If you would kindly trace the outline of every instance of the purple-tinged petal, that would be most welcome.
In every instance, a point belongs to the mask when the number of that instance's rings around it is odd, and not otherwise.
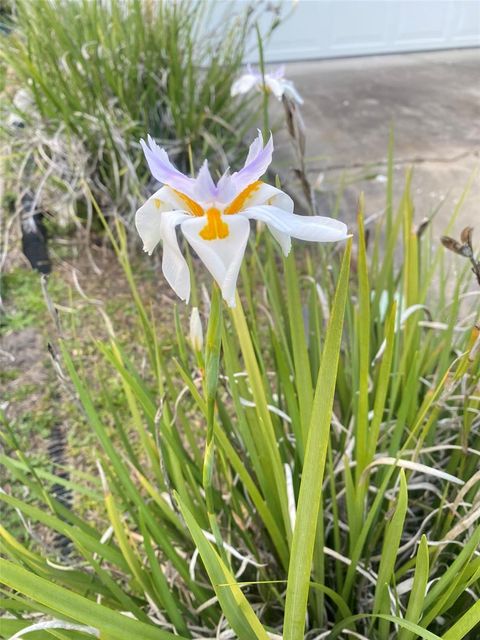
[[[143,139],[140,142],[151,173],[158,181],[194,198],[194,192],[195,180],[184,175],[171,163],[165,150],[157,145],[151,136],[148,136],[148,146]]]
[[[217,187],[217,201],[226,204],[230,203],[234,199],[237,194],[237,191],[234,183],[232,179],[229,168],[228,168],[221,177],[218,182]]]
[[[238,172],[232,174],[231,178],[232,182],[235,186],[236,194],[240,193],[243,189],[259,179],[266,171],[272,160],[273,148],[273,140],[271,134],[268,143],[263,147],[263,137],[260,131],[257,137],[250,147],[244,167]]]
[[[263,136],[260,130],[258,130],[258,134],[254,141],[251,143],[246,159],[244,163],[244,168],[254,160],[262,150],[264,146],[263,143]]]
[[[202,203],[206,203],[211,202],[216,199],[218,193],[218,189],[213,180],[208,167],[208,160],[205,160],[201,167],[196,179],[195,192],[195,199]]]
[[[274,71],[268,74],[271,78],[279,80],[279,79],[283,79],[283,78],[285,74],[285,65],[282,65],[279,67]]]
[[[249,63],[246,65],[247,73],[258,79],[261,75],[258,71],[254,69],[250,63]]]

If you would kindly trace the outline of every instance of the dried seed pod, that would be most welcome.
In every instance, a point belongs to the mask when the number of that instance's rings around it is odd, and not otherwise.
[[[446,236],[442,236],[441,241],[444,247],[453,252],[459,255],[463,255],[462,250],[463,249],[462,244],[453,238]]]
[[[472,244],[473,227],[467,226],[462,231],[460,237],[462,243],[465,244],[469,245],[471,248]]]
[[[420,222],[420,223],[416,231],[417,237],[420,238],[423,234],[424,232],[427,228],[430,223],[430,219],[426,217]]]

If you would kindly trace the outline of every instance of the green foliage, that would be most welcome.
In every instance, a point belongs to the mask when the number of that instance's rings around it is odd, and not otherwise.
[[[96,467],[68,482],[78,497],[89,500],[95,515],[67,509],[48,491],[56,477],[28,465],[28,458],[11,447],[2,461],[23,493],[0,493],[21,528],[21,517],[72,541],[71,555],[61,556],[26,529],[15,539],[5,527],[0,532],[5,559],[3,609],[26,624],[32,612],[99,628],[102,638],[210,637],[229,629],[241,640],[259,638],[350,637],[353,633],[372,640],[467,639],[480,621],[478,492],[480,350],[478,346],[478,301],[468,269],[457,272],[444,261],[456,258],[434,244],[428,227],[419,234],[413,224],[409,174],[396,212],[388,183],[386,216],[371,224],[366,235],[361,202],[350,271],[350,246],[328,250],[313,245],[284,260],[269,235],[251,244],[243,270],[236,309],[222,308],[214,294],[205,351],[194,351],[185,335],[188,321],[171,310],[177,337],[168,339],[139,293],[129,260],[123,227],[108,231],[131,288],[138,322],[136,352],[114,334],[115,321],[108,321],[109,338],[95,343],[113,386],[101,386],[64,340],[61,345],[65,371],[96,442]],[[75,638],[75,631],[62,630],[42,637]],[[393,261],[394,247],[403,243],[403,260]],[[130,612],[123,629],[120,612]]]
[[[10,131],[12,181],[18,179],[19,188],[11,189],[17,193],[28,185],[41,196],[39,201],[48,211],[58,211],[59,221],[65,222],[67,208],[71,206],[71,197],[83,199],[85,180],[107,210],[129,215],[135,207],[140,183],[144,182],[148,173],[138,141],[149,133],[169,148],[183,170],[190,170],[189,151],[195,159],[215,152],[214,158],[225,158],[224,148],[235,154],[243,149],[242,138],[256,112],[247,99],[230,97],[230,88],[242,64],[247,36],[257,12],[247,11],[234,16],[228,9],[212,18],[211,6],[203,2],[156,0],[16,0],[10,35],[2,37],[1,60],[10,73],[10,93],[17,89],[28,89],[32,103],[21,107],[21,115],[26,121],[26,128]],[[80,209],[80,215],[89,216],[87,201]]]
[[[10,332],[22,330],[30,326],[41,325],[47,315],[41,289],[40,277],[37,271],[22,269],[16,269],[2,275],[2,281],[1,285],[3,302],[5,306],[0,321],[0,334],[4,335]],[[66,288],[58,277],[53,276],[49,285],[53,296],[63,296],[66,292]]]

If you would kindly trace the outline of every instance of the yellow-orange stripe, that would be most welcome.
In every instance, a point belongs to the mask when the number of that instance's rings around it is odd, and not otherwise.
[[[242,210],[244,206],[247,199],[261,186],[262,182],[260,181],[256,181],[248,186],[238,195],[234,199],[224,210],[224,214],[230,215],[237,213]]]
[[[192,214],[196,216],[203,216],[205,212],[201,206],[196,202],[188,196],[177,190],[172,188],[172,190],[179,198],[183,200],[189,209]]]

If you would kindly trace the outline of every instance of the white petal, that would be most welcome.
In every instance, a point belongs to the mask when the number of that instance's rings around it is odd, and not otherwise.
[[[347,226],[342,222],[332,218],[319,216],[306,216],[293,214],[275,206],[267,206],[263,205],[249,208],[241,212],[242,215],[252,219],[260,220],[279,231],[292,237],[306,241],[323,242],[331,242],[343,240],[348,237],[348,233]]]
[[[161,228],[161,237],[163,244],[162,267],[163,274],[170,285],[175,292],[180,298],[188,303],[190,295],[190,275],[187,263],[180,250],[176,233],[176,226],[191,218],[190,216],[178,211],[174,211],[161,214],[162,221]]]
[[[252,89],[257,82],[256,76],[248,73],[243,75],[232,84],[231,91],[231,95],[233,96],[246,93]]]
[[[229,235],[224,239],[206,240],[199,235],[207,221],[206,217],[198,218],[192,218],[182,223],[181,228],[187,240],[209,271],[220,287],[224,298],[231,307],[235,306],[235,292],[238,275],[248,240],[250,228],[249,221],[245,217],[236,216],[222,216],[222,220],[229,226]]]
[[[250,196],[245,202],[245,208],[249,208],[264,205],[268,205],[280,208],[289,213],[293,213],[294,206],[293,199],[281,190],[270,185],[262,183],[260,187],[252,192]],[[267,222],[269,230],[280,245],[285,256],[288,255],[291,249],[291,242],[290,235],[279,230]]]
[[[144,244],[144,249],[150,255],[161,240],[163,243],[162,270],[167,281],[181,299],[188,301],[190,293],[190,278],[188,266],[179,248],[175,227],[182,222],[191,217],[183,211],[171,211],[171,203],[167,201],[172,193],[168,187],[162,187],[136,212],[135,221],[137,230]]]
[[[167,187],[162,187],[149,198],[137,211],[135,217],[135,225],[144,245],[144,250],[151,255],[156,246],[161,239],[161,226],[160,222],[162,212],[169,211],[177,207],[172,207],[169,196],[169,191]]]
[[[267,87],[279,101],[281,99],[284,92],[284,86],[283,82],[269,76],[265,76],[265,83]]]
[[[284,88],[283,90],[286,95],[290,95],[299,105],[302,105],[304,102],[303,98],[300,95],[294,86],[292,82],[288,81],[284,81]]]
[[[291,237],[286,233],[278,230],[271,225],[267,225],[270,232],[279,244],[281,248],[284,255],[287,256],[289,255],[291,248]]]

